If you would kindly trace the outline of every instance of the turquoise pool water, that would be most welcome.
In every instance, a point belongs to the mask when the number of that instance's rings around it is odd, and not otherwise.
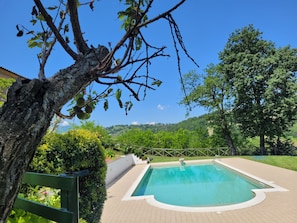
[[[155,200],[166,204],[191,207],[199,207],[216,206],[229,205],[244,202],[252,199],[254,195],[251,189],[257,189],[266,188],[267,186],[257,181],[244,177],[244,176],[226,168],[221,165],[212,163],[210,164],[204,164],[164,167],[150,167],[135,190],[132,196],[154,195]]]

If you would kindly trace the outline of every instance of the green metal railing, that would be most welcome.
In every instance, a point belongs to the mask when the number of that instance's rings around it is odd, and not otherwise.
[[[49,187],[59,189],[61,189],[61,208],[56,208],[44,205],[37,202],[32,201],[19,197],[16,200],[14,207],[21,209],[54,221],[61,223],[78,223],[79,217],[79,178],[88,175],[89,171],[87,170],[82,171],[69,173],[58,175],[54,175],[44,174],[38,173],[28,172],[23,176],[22,183],[26,183],[34,186],[36,185]]]

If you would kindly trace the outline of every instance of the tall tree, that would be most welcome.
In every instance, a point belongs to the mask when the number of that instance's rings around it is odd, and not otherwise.
[[[207,109],[213,113],[211,117],[212,123],[218,127],[222,133],[230,150],[230,154],[233,155],[237,154],[237,150],[234,144],[231,133],[231,122],[229,109],[230,103],[229,97],[228,86],[225,81],[224,77],[225,76],[221,74],[219,66],[211,64],[205,69],[205,74],[202,74],[202,81],[199,74],[194,71],[190,72],[187,74],[183,75],[184,84],[187,94],[187,96],[183,98],[182,103],[188,105],[201,106]]]
[[[177,25],[172,15],[173,11],[183,4],[186,0],[178,0],[168,6],[168,10],[155,16],[151,9],[155,0],[133,0],[125,1],[125,10],[118,12],[119,19],[123,21],[122,27],[125,31],[123,37],[114,45],[93,47],[88,45],[84,38],[78,15],[78,6],[89,5],[93,11],[95,4],[93,0],[83,4],[76,0],[56,1],[57,5],[46,6],[39,0],[34,0],[34,5],[31,12],[32,18],[31,22],[35,27],[39,24],[40,30],[33,30],[17,25],[17,37],[26,34],[33,36],[28,42],[29,47],[40,47],[42,52],[38,55],[40,66],[38,79],[22,81],[17,80],[9,90],[6,103],[0,108],[0,223],[5,222],[12,208],[18,192],[23,174],[32,158],[38,144],[49,126],[54,114],[65,117],[60,111],[63,106],[74,97],[76,102],[69,116],[70,118],[76,115],[81,118],[87,118],[99,99],[104,101],[104,108],[108,109],[107,97],[113,93],[121,106],[127,111],[133,106],[132,101],[122,102],[121,87],[125,89],[138,101],[141,90],[153,89],[162,83],[149,75],[149,66],[152,59],[162,56],[167,56],[164,52],[165,47],[155,47],[147,41],[143,28],[148,27],[152,24],[162,19],[166,20],[170,26],[173,39],[176,47],[180,46],[188,56]],[[45,65],[56,43],[60,44],[65,51],[74,61],[73,65],[63,69],[57,68],[58,72],[49,78],[45,73]],[[87,87],[92,83],[97,83],[106,89],[101,92],[94,94],[88,94]],[[118,73],[125,68],[130,71],[123,76]],[[120,86],[115,93],[111,87],[115,85]],[[141,54],[140,49],[144,49],[145,53]],[[50,2],[45,4],[55,4]]]
[[[296,78],[297,64],[297,49],[293,49],[288,46],[283,48],[276,48],[273,42],[263,40],[262,33],[250,25],[232,33],[224,49],[219,55],[223,72],[226,76],[228,82],[232,88],[233,97],[235,98],[233,110],[236,120],[240,125],[241,130],[245,135],[251,137],[260,136],[260,150],[263,155],[265,146],[265,137],[273,138],[277,136],[280,137],[288,128],[296,118],[297,88]]]

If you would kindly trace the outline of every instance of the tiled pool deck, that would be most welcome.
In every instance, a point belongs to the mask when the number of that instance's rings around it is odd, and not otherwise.
[[[145,200],[121,201],[133,183],[144,169],[146,165],[136,165],[123,176],[114,184],[107,189],[107,198],[100,223],[195,223],[283,223],[297,223],[297,172],[284,169],[256,162],[240,158],[225,158],[220,160],[224,163],[232,166],[243,171],[268,181],[272,181],[276,184],[289,190],[285,192],[268,192],[264,201],[254,206],[238,210],[218,212],[209,212],[203,213],[197,212],[184,212],[168,210],[155,207],[151,205]]]

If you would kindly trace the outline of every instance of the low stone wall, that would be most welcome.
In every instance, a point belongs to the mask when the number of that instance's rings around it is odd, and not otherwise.
[[[136,165],[141,164],[145,164],[146,162],[147,161],[143,161],[133,154],[129,154],[129,155],[122,156],[118,159],[111,162],[107,164],[107,169],[106,178],[105,182],[107,187],[117,180],[117,179],[133,166]]]

